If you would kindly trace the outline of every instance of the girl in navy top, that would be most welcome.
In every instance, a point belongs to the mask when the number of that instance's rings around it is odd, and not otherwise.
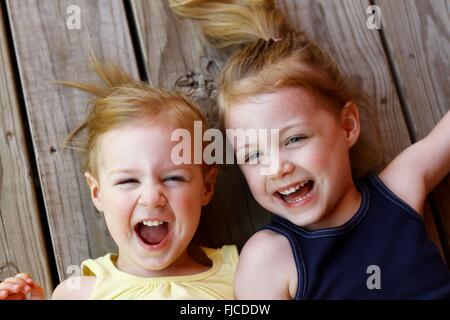
[[[235,281],[237,297],[247,299],[262,298],[273,299],[450,299],[450,275],[435,246],[427,239],[422,218],[426,195],[450,172],[450,113],[446,114],[429,135],[405,150],[377,175],[371,172],[359,180],[350,164],[350,151],[360,138],[360,112],[367,105],[362,95],[351,86],[330,56],[303,32],[294,29],[275,8],[272,0],[215,1],[209,0],[171,0],[172,9],[178,14],[200,20],[205,33],[220,47],[233,45],[237,48],[223,70],[219,90],[218,102],[226,129],[255,129],[278,130],[277,157],[273,157],[274,151],[266,145],[244,140],[232,141],[240,167],[256,200],[275,215],[267,227],[253,235],[242,250]],[[262,175],[261,167],[276,162],[277,170]]]

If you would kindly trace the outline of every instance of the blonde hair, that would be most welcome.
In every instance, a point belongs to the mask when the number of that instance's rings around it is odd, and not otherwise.
[[[218,100],[219,111],[222,122],[226,122],[226,112],[235,104],[257,94],[273,92],[286,87],[302,87],[332,102],[332,107],[326,109],[337,115],[347,102],[354,101],[361,110],[361,121],[370,120],[373,125],[375,120],[373,109],[364,93],[344,76],[330,55],[315,42],[309,38],[305,32],[295,29],[276,8],[273,0],[168,0],[175,14],[199,20],[203,30],[213,45],[220,48],[231,46],[235,46],[236,50],[228,60],[220,77]],[[379,159],[370,149],[377,142],[368,143],[369,137],[365,136],[366,132],[361,129],[361,137],[351,151],[353,173],[360,175],[378,165]],[[377,128],[371,130],[372,135]]]
[[[81,151],[84,157],[83,171],[87,171],[97,177],[98,171],[97,165],[99,140],[102,135],[111,130],[130,123],[150,120],[156,123],[162,123],[172,125],[177,128],[186,128],[192,132],[194,125],[194,121],[201,121],[203,133],[207,128],[207,122],[205,117],[194,102],[181,92],[170,91],[150,86],[144,82],[135,80],[118,67],[111,63],[101,65],[92,54],[91,59],[96,72],[103,81],[104,86],[66,81],[57,81],[57,83],[82,90],[96,96],[90,101],[87,119],[70,133],[63,144],[64,147]],[[70,144],[78,134],[86,128],[87,138],[81,147],[75,147]]]

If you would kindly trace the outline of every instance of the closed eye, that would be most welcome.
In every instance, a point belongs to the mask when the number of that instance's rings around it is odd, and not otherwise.
[[[186,181],[186,179],[184,177],[180,176],[171,176],[167,177],[163,180],[166,181]]]
[[[134,183],[138,183],[140,182],[136,179],[130,178],[132,179],[125,179],[120,181],[115,184],[117,185],[127,184]]]

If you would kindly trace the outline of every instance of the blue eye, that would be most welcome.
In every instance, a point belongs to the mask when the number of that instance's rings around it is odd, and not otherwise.
[[[307,138],[306,136],[292,136],[294,137],[290,137],[285,143],[285,145],[289,145],[289,144],[298,142]]]

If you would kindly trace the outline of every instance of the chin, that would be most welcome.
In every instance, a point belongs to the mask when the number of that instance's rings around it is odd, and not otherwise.
[[[286,218],[294,224],[300,227],[307,227],[313,224],[318,220],[313,217],[309,216],[307,214],[303,216],[297,216],[291,217],[293,216]]]

